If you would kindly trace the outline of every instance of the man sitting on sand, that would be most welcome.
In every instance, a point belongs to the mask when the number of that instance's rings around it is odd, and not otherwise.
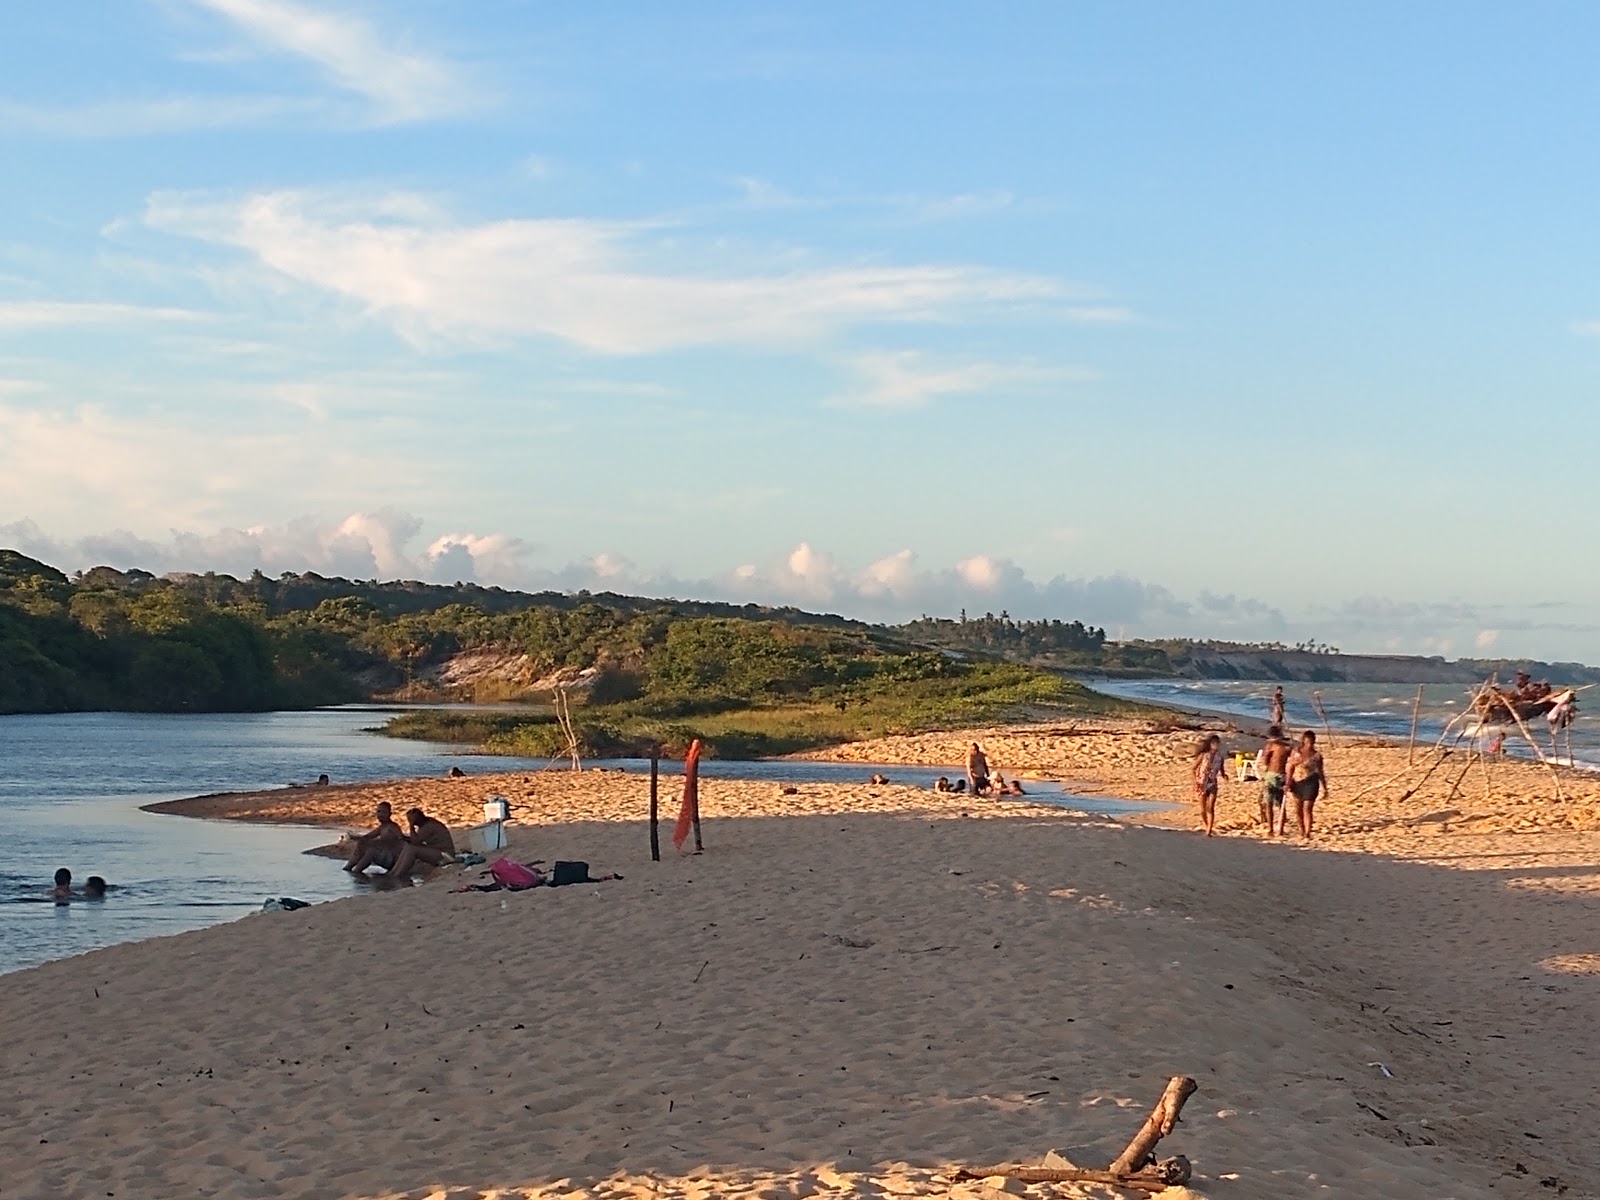
[[[420,808],[413,808],[406,814],[411,831],[400,851],[398,858],[389,873],[403,878],[420,862],[428,866],[438,866],[447,859],[453,859],[456,853],[450,829],[441,821],[428,815]]]
[[[986,795],[990,787],[990,770],[987,758],[978,743],[973,743],[966,762],[967,780],[974,795]]]
[[[392,806],[387,802],[380,802],[375,809],[377,825],[374,829],[354,839],[351,854],[344,869],[358,875],[363,874],[368,867],[378,866],[390,871],[394,868],[407,841],[399,826],[392,819]]]
[[[1262,781],[1260,811],[1263,822],[1267,825],[1269,836],[1280,836],[1283,832],[1285,816],[1284,809],[1287,760],[1291,751],[1290,744],[1284,739],[1280,725],[1274,724],[1268,729],[1268,740],[1257,758]]]

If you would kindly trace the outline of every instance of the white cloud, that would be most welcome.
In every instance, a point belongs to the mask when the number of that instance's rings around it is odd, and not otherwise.
[[[1366,598],[1288,618],[1280,609],[1259,599],[1205,592],[1187,600],[1166,587],[1121,575],[1033,578],[1018,564],[992,554],[974,554],[950,566],[923,567],[908,547],[856,568],[807,542],[763,563],[747,562],[713,574],[686,575],[667,567],[648,568],[609,551],[558,566],[540,564],[535,546],[507,532],[449,532],[424,539],[425,520],[393,506],[355,512],[333,521],[304,516],[279,525],[217,526],[208,533],[177,529],[155,538],[123,530],[69,538],[53,537],[31,519],[0,523],[0,547],[12,547],[69,571],[103,565],[156,571],[216,571],[230,573],[305,571],[356,579],[403,578],[445,583],[461,580],[524,590],[593,591],[780,605],[893,623],[919,616],[1008,611],[1014,618],[1078,619],[1107,629],[1116,637],[1187,637],[1292,642],[1309,638],[1334,642],[1350,652],[1450,654],[1452,647],[1475,644],[1480,653],[1500,644],[1482,638],[1498,630],[1472,623],[1480,611],[1456,602],[1426,604]],[[1600,624],[1592,610],[1566,604],[1500,623],[1522,634],[1520,650],[1571,659],[1575,642],[1595,646]]]
[[[0,125],[9,130],[79,138],[138,136],[256,125],[325,112],[326,105],[315,99],[277,96],[180,95],[160,98],[132,97],[51,108],[0,99]]]
[[[453,114],[473,106],[478,101],[457,68],[440,60],[407,50],[360,18],[285,0],[192,0],[196,4],[230,20],[262,46],[312,62],[338,87],[371,102],[374,119],[384,123],[399,123]]]
[[[0,302],[0,331],[47,328],[93,326],[110,326],[152,322],[192,322],[206,319],[206,314],[182,309],[143,306],[117,303],[32,300],[24,301]]]
[[[1492,628],[1486,628],[1478,631],[1474,641],[1475,647],[1482,652],[1493,648],[1499,639],[1500,631]]]
[[[1093,376],[1080,370],[1019,363],[969,362],[937,362],[918,352],[906,351],[894,352],[880,351],[861,354],[849,360],[847,366],[858,377],[855,386],[831,399],[834,404],[869,407],[909,409],[920,408],[944,396],[1038,388],[1045,384],[1079,381]]]
[[[272,191],[232,202],[207,203],[175,195],[152,196],[145,219],[156,228],[244,250],[282,276],[347,299],[417,341],[440,336],[468,340],[544,335],[604,354],[629,355],[711,344],[790,344],[809,341],[846,326],[875,322],[940,320],[977,307],[1051,299],[1060,289],[1050,280],[963,266],[840,265],[801,270],[674,273],[652,267],[644,226],[575,219],[514,219],[464,225],[445,222],[414,196],[390,196],[354,216],[350,202],[302,193]]]

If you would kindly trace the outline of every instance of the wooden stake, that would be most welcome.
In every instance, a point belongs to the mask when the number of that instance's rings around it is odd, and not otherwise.
[[[650,763],[649,812],[651,858],[653,862],[660,862],[660,852],[658,823],[659,811],[659,794],[658,789],[660,748],[653,746]]]
[[[1408,766],[1414,762],[1415,746],[1421,706],[1424,693],[1424,685],[1419,685],[1414,703],[1410,729],[1410,738],[1408,750]]]
[[[1185,1156],[1176,1156],[1144,1170],[1130,1174],[1118,1174],[1110,1171],[1080,1168],[1031,1168],[1003,1165],[987,1168],[963,1169],[953,1173],[956,1180],[976,1180],[998,1175],[1028,1183],[1084,1182],[1104,1184],[1120,1188],[1156,1193],[1187,1183],[1192,1177],[1192,1168]]]
[[[1325,745],[1331,749],[1332,740],[1331,724],[1322,703],[1320,690],[1313,690],[1312,695],[1313,707],[1324,723],[1325,739]]]

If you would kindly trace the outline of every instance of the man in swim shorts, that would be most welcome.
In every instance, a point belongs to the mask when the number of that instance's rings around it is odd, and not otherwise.
[[[1288,759],[1287,767],[1289,791],[1293,799],[1296,818],[1303,838],[1308,839],[1312,836],[1315,803],[1319,795],[1327,792],[1324,758],[1317,746],[1315,732],[1308,730],[1302,734],[1300,742]]]
[[[990,786],[990,767],[986,756],[978,743],[973,743],[966,761],[967,777],[972,793],[981,796],[988,793]]]
[[[438,866],[447,859],[454,859],[455,848],[450,830],[442,821],[428,815],[418,807],[407,812],[407,819],[411,831],[400,851],[398,858],[389,873],[404,877],[419,863],[429,866]]]
[[[406,842],[405,836],[392,818],[392,806],[387,802],[380,802],[375,809],[377,825],[374,829],[354,839],[350,857],[343,869],[360,876],[368,867],[378,866],[388,870],[393,869]]]
[[[1270,836],[1282,836],[1285,816],[1284,809],[1287,761],[1291,751],[1290,744],[1284,739],[1280,725],[1274,724],[1269,727],[1267,742],[1258,756],[1258,768],[1262,782],[1260,813]]]

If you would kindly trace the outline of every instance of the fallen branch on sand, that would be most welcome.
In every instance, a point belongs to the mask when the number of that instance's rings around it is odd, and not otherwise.
[[[1189,1182],[1193,1174],[1189,1161],[1181,1155],[1157,1163],[1154,1158],[1153,1147],[1178,1124],[1183,1104],[1198,1089],[1195,1079],[1185,1076],[1175,1076],[1170,1079],[1161,1097],[1138,1132],[1114,1162],[1104,1170],[1052,1165],[1029,1167],[1006,1165],[978,1168],[961,1168],[954,1173],[954,1179],[965,1180],[1002,1176],[1027,1183],[1056,1182],[1088,1182],[1154,1193]]]

